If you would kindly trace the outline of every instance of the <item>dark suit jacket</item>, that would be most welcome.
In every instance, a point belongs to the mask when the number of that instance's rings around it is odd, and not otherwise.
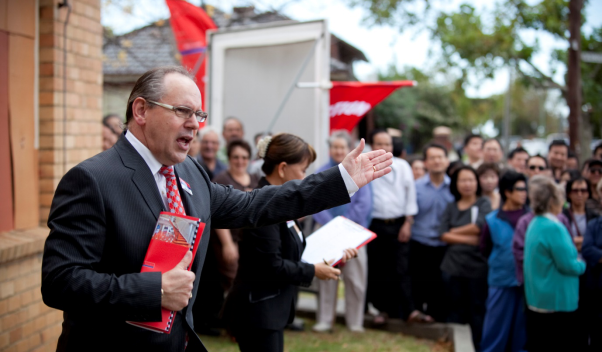
[[[334,168],[318,175],[311,175],[301,182],[290,182],[280,187],[268,187],[248,193],[212,183],[199,164],[191,158],[175,166],[175,174],[190,184],[193,195],[180,191],[187,214],[201,219],[206,225],[192,269],[197,274],[189,306],[176,315],[171,334],[167,335],[148,331],[125,323],[126,320],[141,321],[160,321],[160,303],[161,273],[139,273],[159,213],[165,208],[153,176],[144,160],[123,136],[114,147],[83,162],[71,169],[60,181],[53,200],[48,222],[50,233],[46,241],[42,267],[42,297],[48,306],[65,311],[63,329],[58,345],[58,351],[182,351],[184,347],[184,335],[188,330],[190,339],[188,349],[195,351],[206,350],[193,332],[192,307],[197,294],[199,279],[209,240],[209,229],[213,226],[220,228],[260,227],[309,214],[348,202],[349,198],[340,171]]]
[[[309,286],[314,276],[314,265],[300,262],[301,256],[305,247],[305,238],[301,239],[295,229],[284,222],[279,224],[267,226],[261,228],[245,230],[239,243],[239,269],[233,286],[228,296],[224,310],[224,317],[232,331],[236,334],[237,329],[243,329],[249,327],[274,330],[282,329],[293,320],[299,285]],[[270,184],[263,177],[259,183],[259,188]]]

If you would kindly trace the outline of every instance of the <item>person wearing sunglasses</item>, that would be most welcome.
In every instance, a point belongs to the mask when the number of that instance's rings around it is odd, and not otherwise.
[[[582,246],[588,223],[599,216],[595,209],[592,208],[592,202],[589,202],[592,196],[592,190],[588,180],[580,176],[570,180],[566,183],[566,199],[569,205],[563,209],[563,213],[567,218],[570,225],[569,229],[576,247],[579,252],[581,252]],[[592,306],[589,300],[584,297],[583,292],[585,288],[585,277],[581,275],[580,282],[579,307],[576,314],[581,318],[577,320],[581,325],[579,330],[578,342],[581,347],[587,346],[590,336],[595,332],[590,329],[590,324],[582,323],[586,321],[588,312]]]
[[[527,197],[527,181],[526,176],[510,169],[501,176],[499,183],[499,192],[502,199],[502,206],[497,210],[493,211],[486,216],[480,239],[480,250],[488,259],[488,292],[481,344],[481,351],[485,352],[500,351],[508,351],[517,352],[523,350],[526,340],[526,334],[524,304],[524,293],[516,277],[515,264],[512,248],[512,242],[514,233],[518,220],[529,211],[526,205]]]
[[[539,174],[544,174],[548,172],[548,163],[546,159],[541,155],[537,154],[537,155],[530,156],[527,160],[527,167],[525,171],[528,178],[532,177]]]

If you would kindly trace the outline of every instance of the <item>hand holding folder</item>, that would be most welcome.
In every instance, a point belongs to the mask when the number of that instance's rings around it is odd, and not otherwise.
[[[191,296],[192,285],[190,278],[194,281],[194,274],[190,271],[205,224],[196,218],[161,211],[140,272],[159,272],[163,273],[162,280],[167,274],[169,283],[174,281],[185,280],[185,285],[176,284],[178,293],[166,287],[169,297],[162,297],[162,306],[167,300],[167,307],[163,306],[162,311],[162,320],[157,322],[136,322],[128,321],[129,324],[157,332],[169,334],[176,313],[188,304],[188,300]]]
[[[195,276],[196,275],[187,269],[192,261],[192,251],[187,251],[181,261],[172,269],[162,275],[162,285],[164,292],[162,299],[162,307],[171,311],[178,311],[187,306],[189,301]]]

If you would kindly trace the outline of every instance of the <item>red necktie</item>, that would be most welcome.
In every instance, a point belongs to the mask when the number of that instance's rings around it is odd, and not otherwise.
[[[175,175],[173,166],[164,166],[160,168],[160,173],[165,176],[166,180],[166,190],[168,203],[170,212],[181,215],[186,215],[185,210],[183,206],[177,185],[177,181]],[[189,339],[188,332],[185,332],[185,345],[184,350],[186,350],[188,343]]]
[[[186,215],[179,192],[173,166],[164,166],[160,168],[160,173],[165,176],[166,180],[166,190],[168,203],[170,212],[181,215]]]

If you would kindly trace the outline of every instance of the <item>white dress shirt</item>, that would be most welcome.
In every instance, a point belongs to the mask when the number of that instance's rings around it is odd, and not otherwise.
[[[160,169],[163,165],[155,158],[151,151],[134,136],[134,134],[127,131],[125,135],[127,139],[144,160],[149,168],[154,178],[158,188],[160,194],[166,209],[169,210],[166,191],[166,180],[165,176],[160,173]]]
[[[413,216],[418,212],[418,208],[416,198],[416,190],[412,171],[410,166],[405,160],[393,157],[392,172],[372,182],[373,204],[372,217],[378,219],[392,219],[404,216]]]
[[[154,156],[150,150],[131,133],[127,130],[125,137],[132,145],[137,152],[139,153],[146,163],[150,170],[154,178],[166,209],[170,209],[167,201],[166,186],[166,178],[159,172],[161,167],[163,166]],[[338,166],[350,197],[360,189],[355,183],[341,163]]]

